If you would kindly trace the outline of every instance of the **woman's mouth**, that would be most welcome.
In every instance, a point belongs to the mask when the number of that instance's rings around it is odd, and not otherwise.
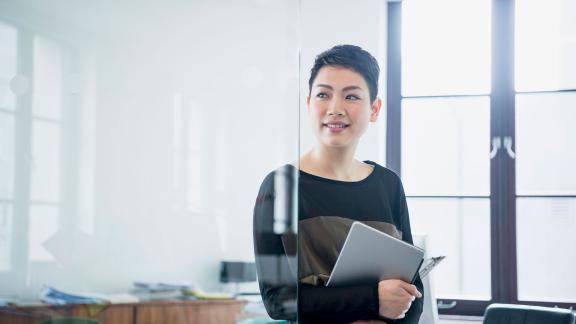
[[[331,133],[339,133],[345,130],[350,125],[343,123],[326,123],[322,125],[327,128]]]

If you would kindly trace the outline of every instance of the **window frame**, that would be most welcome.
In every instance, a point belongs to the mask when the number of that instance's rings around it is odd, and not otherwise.
[[[542,197],[550,195],[516,195],[515,159],[501,150],[490,162],[490,178],[491,284],[491,300],[446,299],[438,298],[438,313],[445,315],[459,315],[482,316],[487,306],[493,303],[520,303],[530,305],[576,309],[576,303],[564,302],[549,302],[518,300],[517,251],[516,242],[516,199],[520,197]],[[515,51],[515,0],[492,0],[491,43],[491,92],[487,94],[479,94],[474,96],[490,96],[490,139],[510,137],[512,141],[512,150],[515,151],[515,102],[517,94],[549,92],[576,92],[576,89],[562,89],[555,91],[520,92],[515,90]],[[387,79],[386,166],[401,176],[402,137],[401,112],[402,99],[401,88],[402,80],[401,69],[402,1],[388,1],[387,38]],[[475,198],[467,196],[411,196],[407,198]],[[458,97],[464,95],[441,95],[440,97]],[[560,195],[551,197],[567,197]]]

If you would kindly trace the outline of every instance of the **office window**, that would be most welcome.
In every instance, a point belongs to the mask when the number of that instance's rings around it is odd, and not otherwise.
[[[402,175],[407,194],[412,196],[425,195],[436,196],[440,195],[447,196],[489,196],[490,189],[489,174],[489,134],[490,130],[489,97],[483,96],[475,97],[409,98],[402,99]]]
[[[387,165],[401,174],[407,194],[413,232],[428,234],[430,255],[447,254],[447,260],[434,273],[434,285],[440,313],[482,315],[487,305],[492,302],[521,303],[547,306],[574,307],[576,303],[573,293],[576,283],[569,272],[576,267],[576,259],[565,254],[576,244],[573,234],[576,228],[576,178],[572,169],[576,162],[576,132],[572,124],[576,117],[576,65],[572,59],[576,54],[576,3],[568,0],[555,0],[551,2],[498,0],[452,1],[415,1],[389,2],[388,48]]]
[[[576,2],[572,0],[550,0],[544,2],[537,0],[516,1],[515,16],[515,41],[516,45],[515,58],[515,87],[518,92],[569,89],[576,89],[576,39]]]
[[[574,121],[576,121],[576,92],[557,92],[555,93],[535,93],[517,94],[516,99],[516,172],[517,176],[516,185],[518,195],[548,195],[553,196],[576,195],[576,173],[573,168],[576,163],[576,131],[574,127]]]
[[[490,300],[490,209],[489,156],[488,152],[489,126],[489,98],[482,96],[477,97],[406,98],[402,99],[402,175],[411,215],[412,229],[415,233],[427,234],[428,240],[428,252],[432,255],[445,255],[449,256],[434,275],[437,296],[450,296],[456,298],[469,295],[486,300]]]
[[[566,255],[576,243],[576,174],[573,169],[576,164],[576,131],[573,124],[576,119],[576,36],[576,2],[569,0],[555,0],[545,2],[526,0],[516,2],[515,38],[517,45],[515,51],[515,92],[516,112],[515,116],[516,162],[516,217],[517,235],[516,239],[518,276],[518,300],[522,302],[535,302],[576,303],[576,282],[571,274],[576,267],[576,258]],[[536,19],[540,22],[534,25]]]
[[[466,1],[452,0],[411,0],[402,2],[402,93],[403,97],[469,94],[488,94],[490,89],[490,1],[484,0],[470,0]]]
[[[517,232],[518,264],[518,299],[523,302],[527,301],[576,303],[576,281],[573,276],[576,265],[573,249],[576,245],[576,198],[560,197],[519,197],[517,201]]]
[[[486,198],[434,198],[424,197],[420,198],[408,197],[408,202],[413,233],[425,233],[427,237],[427,251],[430,256],[444,255],[448,256],[443,262],[442,267],[437,267],[433,276],[436,297],[455,299],[470,299],[491,300],[490,269],[490,200]]]
[[[413,232],[427,235],[429,255],[446,255],[447,259],[433,274],[436,297],[458,299],[491,300],[490,211],[490,89],[490,34],[491,2],[484,0],[462,2],[457,0],[425,1],[416,0],[401,2],[401,84],[398,104],[401,126],[400,139],[400,169],[408,200]]]

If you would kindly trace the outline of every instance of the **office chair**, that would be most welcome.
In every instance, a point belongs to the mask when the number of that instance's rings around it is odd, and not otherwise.
[[[100,324],[100,321],[92,319],[81,318],[75,317],[68,317],[64,318],[57,318],[44,320],[39,323],[40,324]]]
[[[567,309],[534,306],[506,304],[491,304],[485,311],[483,324],[560,324],[576,324],[576,318],[572,311]]]

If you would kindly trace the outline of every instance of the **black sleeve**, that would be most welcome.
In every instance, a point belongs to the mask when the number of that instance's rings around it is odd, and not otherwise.
[[[405,193],[400,179],[398,177],[398,192],[396,197],[397,199],[397,214],[399,217],[399,223],[401,224],[402,240],[411,244],[413,244],[410,222],[407,203]],[[396,320],[394,323],[418,324],[423,308],[423,298],[416,298],[411,307],[404,318],[400,320]],[[420,277],[418,275],[414,283],[420,293],[421,292],[424,296],[423,284]]]
[[[274,233],[274,218],[276,194],[274,177],[277,172],[272,172],[266,177],[261,186],[255,204],[253,218],[253,227],[255,260],[260,291],[265,307],[270,317],[274,319],[296,320],[296,305],[297,284],[296,271],[291,265],[290,255],[295,259],[295,237]]]

